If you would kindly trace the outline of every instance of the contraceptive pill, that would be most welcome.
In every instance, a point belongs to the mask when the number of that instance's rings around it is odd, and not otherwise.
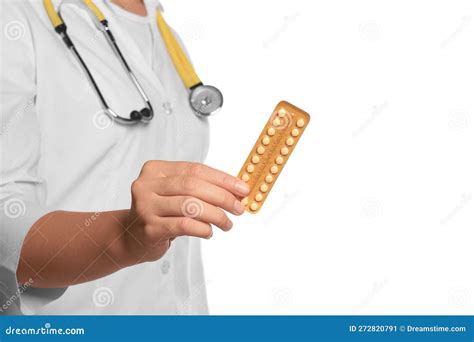
[[[281,101],[276,107],[265,126],[239,174],[239,178],[245,181],[250,187],[250,193],[241,201],[247,211],[253,213],[257,213],[261,208],[286,163],[302,135],[310,120],[309,114],[287,102]]]

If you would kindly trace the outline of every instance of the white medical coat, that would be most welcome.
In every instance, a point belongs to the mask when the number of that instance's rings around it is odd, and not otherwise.
[[[130,35],[117,24],[117,14],[106,0],[95,1],[106,17],[122,51],[148,95],[155,110],[155,118],[148,124],[125,126],[114,123],[103,114],[98,100],[79,65],[53,29],[40,0],[16,1],[2,1],[1,29],[1,113],[0,246],[0,314],[206,314],[207,306],[199,240],[185,237],[176,239],[165,256],[157,262],[146,263],[127,268],[101,279],[63,289],[36,289],[32,286],[19,289],[15,275],[23,239],[33,223],[47,212],[59,210],[96,212],[130,208],[130,186],[146,160],[167,160],[204,161],[208,150],[209,130],[207,121],[194,115],[188,104],[188,93],[174,67],[155,24],[155,11],[159,3],[152,0],[146,1],[149,19],[153,24],[155,68],[147,62]],[[110,106],[121,115],[128,116],[131,110],[143,107],[143,103],[132,83],[80,1],[69,2],[61,7],[71,38],[89,67]],[[57,7],[63,2],[53,1]]]

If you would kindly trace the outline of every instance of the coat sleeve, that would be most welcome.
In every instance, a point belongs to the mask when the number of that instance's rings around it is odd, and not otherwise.
[[[50,211],[45,204],[47,195],[45,182],[41,177],[38,170],[41,146],[41,129],[35,108],[36,88],[36,74],[34,40],[28,18],[28,3],[8,1],[1,4],[0,18],[2,32],[0,40],[1,59],[0,86],[0,276],[0,314],[22,314],[21,297],[33,283],[18,284],[16,276],[20,253],[24,239],[31,226],[41,217]],[[29,16],[33,12],[30,7]]]

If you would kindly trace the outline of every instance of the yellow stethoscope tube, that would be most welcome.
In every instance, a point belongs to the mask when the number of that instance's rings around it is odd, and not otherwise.
[[[54,28],[57,29],[59,26],[64,24],[62,20],[55,9],[53,4],[51,0],[43,0],[43,4],[49,18]]]
[[[43,4],[47,13],[48,16],[54,28],[56,28],[61,25],[64,24],[63,21],[55,9],[52,0],[43,0]],[[89,7],[89,8],[95,15],[99,21],[105,20],[105,16],[103,14],[95,4],[90,0],[83,0],[84,4]]]
[[[184,53],[171,31],[171,30],[164,19],[160,11],[161,10],[157,10],[156,15],[157,24],[169,53],[177,71],[184,83],[187,88],[191,88],[201,83],[201,82],[193,67]]]
[[[87,7],[88,6],[89,8],[94,14],[100,22],[101,22],[105,20],[105,16],[103,14],[99,9],[94,3],[93,1],[89,0],[83,0],[83,1]]]
[[[106,113],[114,119],[122,123],[135,123],[139,121],[146,122],[150,121],[153,117],[153,110],[150,102],[139,82],[123,56],[109,27],[106,19],[104,15],[92,0],[81,0],[102,25],[101,30],[111,45],[115,53],[128,73],[132,81],[142,97],[146,105],[146,107],[139,111],[133,111],[130,115],[130,119],[120,116],[110,109],[86,64],[75,47],[67,33],[67,27],[60,15],[55,9],[52,0],[43,0],[44,7],[51,22],[58,34],[60,34],[68,48],[73,52],[86,74],[100,100],[102,106]],[[208,116],[218,111],[222,107],[223,99],[221,92],[217,88],[207,85],[203,85],[192,65],[174,36],[170,28],[164,19],[160,10],[156,10],[156,19],[158,28],[175,67],[186,88],[190,89],[189,102],[197,116]]]

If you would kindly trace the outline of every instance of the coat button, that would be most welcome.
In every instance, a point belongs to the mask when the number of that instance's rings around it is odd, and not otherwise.
[[[163,275],[164,273],[164,275],[168,273],[171,266],[170,262],[167,260],[163,260],[161,266],[161,271]]]
[[[169,102],[164,102],[162,105],[163,110],[166,115],[171,115],[173,112],[172,104]]]

